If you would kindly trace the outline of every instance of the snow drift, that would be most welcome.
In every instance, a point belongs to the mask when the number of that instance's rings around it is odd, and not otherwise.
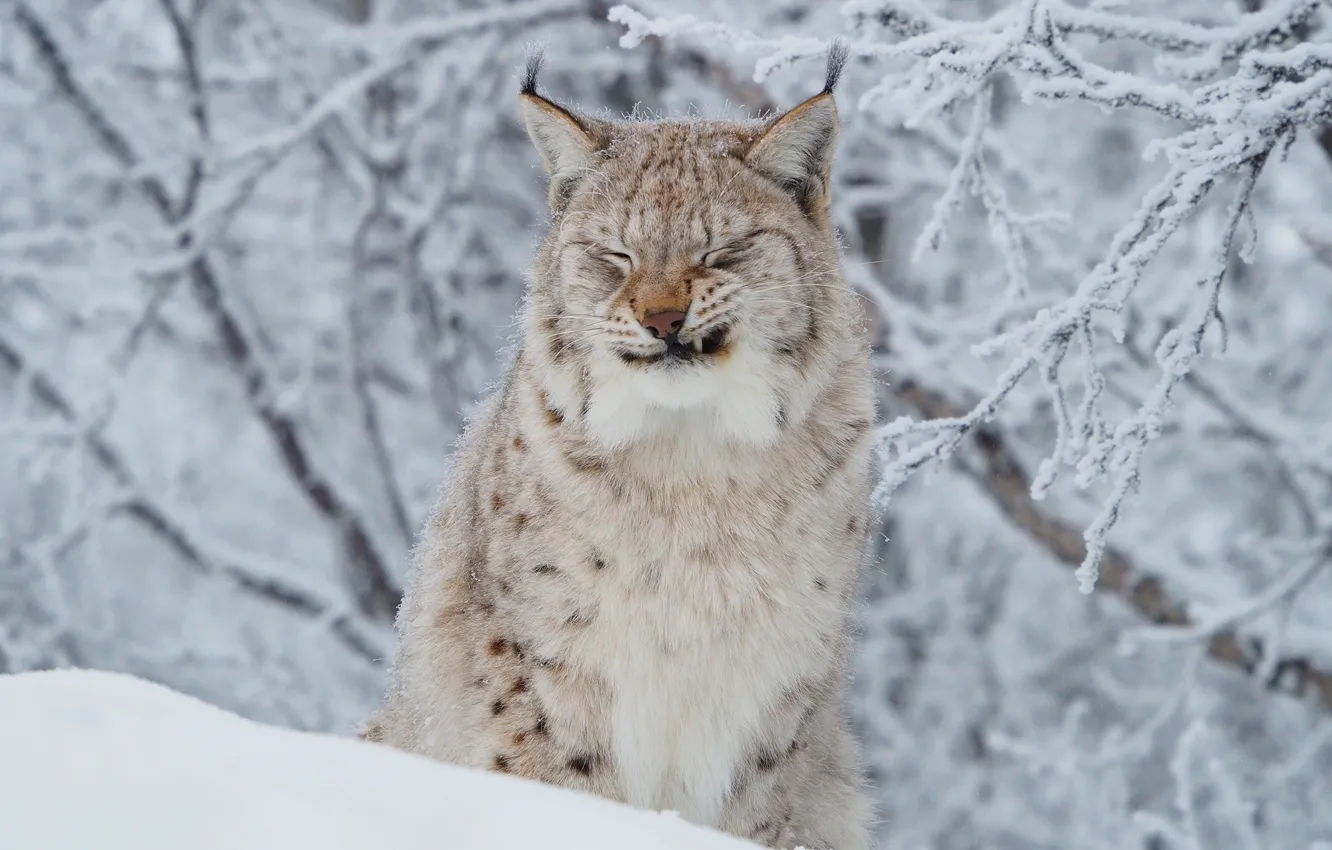
[[[126,676],[89,671],[59,671],[0,676],[0,845],[7,850],[181,850],[233,850],[266,848],[484,850],[525,848],[595,850],[752,850],[756,845],[684,822],[673,815],[641,811],[588,795],[505,776],[443,765],[364,742],[261,725],[152,683]]]

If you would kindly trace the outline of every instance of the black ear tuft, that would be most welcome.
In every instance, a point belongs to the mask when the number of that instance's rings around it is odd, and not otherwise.
[[[544,53],[538,49],[532,49],[527,55],[522,84],[521,94],[537,96],[537,80],[544,61]]]
[[[822,93],[831,94],[838,83],[849,57],[849,48],[843,39],[837,38],[830,44],[827,54],[827,65],[825,83]]]

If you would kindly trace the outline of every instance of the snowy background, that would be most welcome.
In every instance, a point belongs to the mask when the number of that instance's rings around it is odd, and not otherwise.
[[[79,666],[134,673],[267,723],[346,734],[378,700],[408,554],[470,405],[495,377],[543,216],[543,177],[518,121],[516,71],[529,42],[547,46],[546,93],[594,112],[730,116],[788,107],[818,90],[828,40],[845,37],[854,57],[838,96],[844,124],[834,199],[848,274],[874,320],[883,414],[882,561],[865,577],[854,703],[884,818],[883,846],[903,850],[1332,850],[1332,473],[1332,91],[1332,5],[1318,0],[848,0],[654,0],[621,6],[573,0],[0,0],[0,672]]]

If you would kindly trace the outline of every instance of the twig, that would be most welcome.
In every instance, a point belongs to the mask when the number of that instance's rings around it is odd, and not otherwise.
[[[575,15],[583,12],[586,4],[578,0],[531,0],[450,15],[437,20],[420,22],[379,53],[381,57],[367,67],[337,83],[288,128],[260,137],[228,154],[224,162],[231,162],[257,155],[270,154],[290,149],[330,118],[342,111],[350,101],[377,83],[453,40],[483,28]],[[367,28],[358,28],[358,39],[366,38]]]
[[[311,502],[340,535],[347,558],[346,579],[361,614],[385,623],[394,617],[401,592],[388,565],[393,560],[380,552],[366,523],[314,461],[293,416],[278,406],[268,376],[241,323],[229,308],[215,269],[202,253],[191,260],[185,272],[197,301],[212,320],[230,364],[242,378],[247,401],[266,429],[289,474]],[[96,137],[124,168],[134,174],[140,171],[141,160],[123,133],[114,125],[77,80],[53,37],[25,2],[19,2],[15,18],[37,48],[39,56],[56,85]],[[164,222],[171,223],[177,207],[158,177],[142,176],[137,183]]]
[[[1042,513],[1031,498],[1031,480],[996,429],[984,425],[975,430],[976,441],[983,464],[983,469],[967,469],[1007,516],[1059,560],[1074,568],[1081,564],[1087,553],[1082,533],[1072,525]],[[1097,591],[1122,599],[1147,621],[1160,626],[1188,628],[1196,626],[1183,603],[1173,599],[1162,582],[1138,568],[1126,553],[1116,547],[1108,545],[1102,559]],[[1276,665],[1276,673],[1262,686],[1304,698],[1309,696],[1321,710],[1332,713],[1332,671],[1321,668],[1307,658],[1282,658]],[[1207,643],[1207,653],[1213,660],[1252,676],[1257,671],[1266,647],[1261,640],[1240,636],[1232,627],[1224,626],[1212,633],[1198,636]],[[940,394],[911,379],[897,382],[894,393],[929,419],[958,418],[964,412]]]
[[[963,465],[1014,524],[1063,563],[1075,568],[1084,563],[1088,549],[1082,531],[1041,511],[1033,497],[1033,482],[996,428],[987,424],[982,404],[968,410],[949,402],[946,395],[914,379],[894,380],[893,394],[917,410],[932,426],[941,423],[966,423],[976,438],[984,468]],[[1122,599],[1140,616],[1154,625],[1183,629],[1196,626],[1184,603],[1172,597],[1162,581],[1138,568],[1123,550],[1107,545],[1102,556],[1097,591]],[[1270,661],[1274,673],[1263,681],[1263,686],[1301,696],[1310,695],[1320,708],[1332,714],[1332,673],[1303,658],[1286,658]],[[1229,622],[1215,631],[1197,636],[1206,643],[1206,653],[1213,660],[1251,676],[1260,673],[1269,648],[1263,641],[1239,635]],[[705,80],[710,80],[729,93],[739,88],[725,64],[696,51],[677,50],[672,55],[686,55],[688,65]],[[744,83],[745,99],[758,105],[775,103],[759,84]],[[1260,163],[1252,163],[1239,196],[1246,197]],[[1215,275],[1207,280],[1214,285],[1220,281]]]
[[[171,224],[191,216],[205,177],[204,161],[198,150],[211,139],[210,121],[199,61],[194,25],[176,7],[174,0],[158,0],[158,4],[169,22],[179,52],[189,100],[188,110],[197,135],[194,153],[189,157],[188,173],[185,187],[171,214]],[[182,236],[182,248],[188,248],[188,234]]]
[[[355,274],[349,279],[345,314],[348,333],[348,350],[351,385],[373,461],[377,469],[395,527],[406,549],[412,545],[415,527],[398,483],[388,446],[371,387],[372,353],[369,349],[365,313],[367,300],[359,297],[361,288],[367,286],[372,259],[368,244],[375,221],[386,215],[383,200],[384,188],[377,182],[381,177],[379,169],[374,169],[377,181],[375,188],[376,197],[368,207],[353,237],[352,251]]]
[[[143,487],[120,452],[97,432],[81,428],[81,437],[88,452],[107,473],[125,495],[107,513],[123,513],[160,538],[188,565],[205,574],[223,576],[232,581],[239,590],[313,620],[326,620],[337,636],[357,655],[372,663],[378,663],[384,652],[355,617],[310,589],[268,572],[255,572],[237,559],[216,557],[182,518],[169,507],[155,499],[147,488]],[[0,363],[17,376],[27,376],[34,398],[73,426],[83,420],[81,414],[48,372],[36,367],[16,344],[0,334]],[[88,533],[86,527],[73,530],[61,544],[62,550],[76,544]]]

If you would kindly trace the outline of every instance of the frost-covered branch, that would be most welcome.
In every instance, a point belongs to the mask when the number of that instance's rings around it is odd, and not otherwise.
[[[1307,553],[1282,579],[1241,606],[1198,619],[1184,602],[1174,597],[1163,581],[1137,566],[1128,553],[1109,544],[1102,555],[1097,590],[1121,598],[1148,622],[1162,628],[1149,633],[1151,640],[1167,642],[1196,642],[1205,646],[1211,659],[1248,675],[1259,675],[1265,687],[1311,700],[1323,710],[1332,713],[1332,670],[1308,658],[1285,656],[1262,639],[1242,634],[1238,629],[1247,620],[1266,613],[1301,590],[1332,561],[1332,535],[1326,535],[1324,548]],[[975,430],[981,465],[963,464],[1018,528],[1029,534],[1059,560],[1071,566],[1081,565],[1086,559],[1086,541],[1073,525],[1042,512],[1030,496],[1032,481],[997,430],[983,424]],[[940,394],[910,379],[897,383],[895,394],[930,419],[956,418],[965,414]]]
[[[254,139],[242,147],[229,151],[219,166],[257,156],[274,155],[290,149],[305,139],[326,121],[347,109],[376,84],[443,47],[452,41],[492,27],[533,23],[545,19],[583,13],[587,4],[578,0],[531,0],[417,21],[407,28],[390,28],[383,32],[357,30],[358,38],[369,38],[375,57],[366,67],[340,81],[308,108],[300,118],[283,129]]]
[[[1183,385],[1229,423],[1235,435],[1253,442],[1264,450],[1276,468],[1286,491],[1296,507],[1303,532],[1313,535],[1318,529],[1320,520],[1319,509],[1320,496],[1309,488],[1300,478],[1312,475],[1332,483],[1332,471],[1323,470],[1308,462],[1308,458],[1295,455],[1290,451],[1289,438],[1276,432],[1252,413],[1245,410],[1209,380],[1196,372],[1191,372],[1182,378]],[[1140,348],[1133,327],[1132,315],[1130,315],[1130,325],[1123,341],[1123,350],[1139,367],[1148,368],[1153,364],[1150,356]]]
[[[227,358],[242,380],[246,396],[255,415],[261,420],[292,479],[341,537],[349,563],[347,579],[359,611],[383,622],[391,619],[396,609],[400,593],[390,565],[392,559],[375,540],[374,534],[348,498],[319,467],[293,415],[281,406],[262,358],[255,349],[243,324],[231,307],[215,268],[205,255],[195,255],[185,273],[197,301],[213,322]],[[141,172],[143,163],[129,141],[82,86],[48,29],[26,3],[19,3],[16,15],[60,93],[64,96],[109,153],[129,172]],[[172,224],[179,207],[158,177],[144,176],[137,181],[150,203],[166,224]]]
[[[1322,0],[1285,0],[1255,11],[1229,26],[1207,26],[1189,22],[1117,13],[1111,9],[1068,6],[1062,3],[1046,5],[1043,10],[1054,33],[1063,38],[1069,35],[1089,35],[1101,42],[1122,41],[1147,46],[1164,54],[1165,68],[1176,73],[1187,71],[1198,80],[1218,70],[1222,64],[1255,50],[1279,47],[1299,37],[1302,29],[1311,21],[1322,5]],[[907,39],[954,28],[955,24],[931,13],[918,3],[875,0],[854,0],[842,9],[853,25],[862,29],[872,22]],[[1016,7],[1000,14],[1017,16],[1023,13]],[[990,28],[982,24],[976,28],[982,31]]]
[[[136,173],[135,179],[152,204],[160,210],[171,210],[171,201],[166,187],[156,176],[137,172],[139,161],[128,139],[113,123],[76,79],[73,68],[63,55],[54,37],[29,3],[18,0],[13,9],[14,20],[33,45],[39,58],[49,73],[56,87],[85,122],[104,150],[122,167]]]
[[[1256,184],[1273,150],[1279,154],[1296,126],[1317,126],[1326,114],[1329,89],[1321,80],[1279,92],[1274,89],[1300,74],[1321,74],[1327,57],[1305,58],[1298,53],[1265,56],[1252,52],[1290,42],[1316,11],[1318,3],[1285,3],[1221,28],[1074,9],[1060,3],[1023,3],[983,24],[953,24],[910,4],[891,4],[898,31],[916,40],[889,46],[870,44],[864,31],[866,3],[845,8],[863,30],[851,48],[864,57],[912,53],[938,61],[887,77],[860,101],[872,109],[879,97],[895,92],[903,102],[935,99],[946,86],[975,85],[965,131],[953,146],[957,160],[917,241],[917,258],[940,250],[953,216],[968,196],[979,196],[1006,269],[1005,312],[1015,312],[1028,294],[1025,252],[1042,217],[1018,213],[1004,194],[990,130],[992,81],[1006,68],[1035,94],[1057,100],[1084,95],[1102,106],[1145,108],[1174,118],[1192,118],[1200,126],[1158,144],[1171,165],[1073,297],[1040,311],[979,348],[997,351],[1016,346],[1020,356],[1005,369],[995,388],[968,411],[928,384],[929,373],[914,369],[896,380],[894,394],[927,416],[929,421],[890,423],[882,432],[886,442],[898,444],[878,494],[884,500],[916,470],[953,454],[964,436],[974,431],[980,445],[981,468],[963,463],[1013,521],[1063,561],[1078,565],[1082,589],[1090,590],[1100,572],[1101,590],[1124,598],[1150,623],[1186,629],[1207,645],[1208,655],[1226,665],[1269,679],[1268,668],[1300,669],[1294,680],[1283,680],[1295,693],[1312,693],[1325,710],[1332,710],[1332,676],[1313,663],[1282,657],[1282,647],[1236,631],[1243,621],[1288,600],[1322,570],[1312,565],[1260,595],[1235,618],[1198,620],[1162,582],[1106,541],[1127,496],[1138,486],[1146,446],[1158,435],[1181,384],[1206,385],[1191,370],[1211,329],[1224,331],[1218,299]],[[1117,319],[1132,310],[1132,296],[1152,259],[1208,199],[1213,188],[1233,172],[1238,178],[1218,243],[1188,308],[1162,340],[1153,359],[1162,374],[1136,411],[1115,426],[1102,413],[1105,378],[1094,352],[1102,315]],[[1242,61],[1232,79],[1196,90],[1110,72],[1078,56],[1063,39],[1074,33],[1103,40],[1145,41],[1162,49]],[[1037,375],[1052,404],[1058,429],[1053,453],[1033,480],[1000,432],[986,425],[1029,373]],[[611,17],[629,28],[624,41],[695,38],[778,51],[759,63],[757,80],[781,65],[776,58],[823,55],[823,43],[804,46],[795,39],[778,42],[689,18],[651,18],[617,6]],[[1086,534],[1037,506],[1055,482],[1059,464],[1077,465],[1079,485],[1108,479],[1110,496]],[[888,318],[911,308],[850,268],[852,280]],[[1072,351],[1082,354],[1082,391],[1065,389],[1061,367]],[[1270,70],[1284,65],[1301,69],[1296,75]],[[958,97],[931,103],[941,110]]]
[[[184,563],[208,575],[222,577],[232,582],[239,591],[285,608],[305,618],[325,623],[349,648],[367,661],[374,662],[383,656],[386,648],[367,630],[358,617],[336,603],[322,597],[319,591],[262,567],[256,567],[235,549],[222,554],[169,505],[163,502],[139,481],[120,452],[95,430],[82,425],[87,419],[48,373],[29,360],[19,345],[0,333],[0,362],[14,377],[28,381],[35,398],[80,433],[84,447],[115,483],[119,496],[108,506],[106,519],[122,513],[168,545]],[[62,539],[47,545],[61,551],[70,548],[87,534],[87,524],[67,530]],[[42,544],[29,544],[16,550],[21,554]],[[97,523],[98,518],[88,517],[86,523]]]
[[[169,23],[180,58],[181,69],[188,95],[188,112],[197,134],[196,146],[202,148],[209,140],[211,135],[207,96],[205,92],[199,55],[196,29],[202,6],[195,10],[189,18],[176,6],[176,0],[158,0],[158,4]],[[184,188],[172,213],[173,222],[186,218],[192,214],[204,181],[205,167],[201,153],[194,153],[189,156],[188,172]]]
[[[966,434],[996,415],[1026,376],[1036,374],[1045,385],[1060,433],[1034,481],[1033,497],[1042,498],[1063,466],[1075,467],[1080,487],[1107,481],[1111,492],[1086,533],[1087,555],[1077,574],[1083,592],[1092,591],[1108,537],[1130,492],[1138,488],[1144,451],[1157,436],[1179,380],[1193,368],[1210,331],[1225,337],[1218,299],[1236,234],[1249,209],[1254,186],[1270,156],[1283,154],[1300,128],[1319,128],[1332,121],[1332,45],[1304,43],[1283,51],[1271,47],[1288,42],[1321,5],[1310,0],[1289,0],[1241,18],[1233,25],[1209,27],[1072,7],[1059,0],[1030,0],[1007,7],[984,22],[954,22],[929,13],[913,2],[855,1],[843,8],[856,32],[851,54],[877,61],[906,61],[905,70],[886,74],[860,100],[861,109],[900,111],[909,129],[967,99],[976,101],[959,165],[918,242],[918,253],[936,248],[965,187],[979,193],[993,221],[1013,221],[985,175],[981,151],[990,116],[984,103],[994,79],[1006,75],[1026,101],[1082,100],[1105,108],[1146,110],[1188,125],[1181,133],[1155,141],[1145,154],[1164,158],[1169,167],[1111,241],[1108,251],[1070,295],[972,349],[984,357],[1008,352],[1009,362],[991,390],[964,415],[928,422],[900,420],[881,429],[880,438],[889,458],[876,497],[882,505],[918,469],[952,454]],[[1114,424],[1106,418],[1099,388],[1105,383],[1092,346],[1103,322],[1120,322],[1149,266],[1225,178],[1234,175],[1240,180],[1210,268],[1198,283],[1187,316],[1163,339],[1155,354],[1162,376],[1133,416]],[[1129,40],[1147,43],[1165,55],[1158,64],[1181,79],[1159,79],[1101,66],[1072,42],[1074,35],[1100,42]],[[627,42],[662,33],[755,44],[755,37],[687,19],[651,20],[622,6],[611,15],[628,26]],[[1025,294],[1022,228],[1001,225],[992,229],[1009,272],[1009,300]],[[789,40],[768,42],[769,56],[758,63],[757,80],[796,60],[822,54],[822,46]],[[1059,373],[1074,350],[1084,362],[1082,405],[1070,411]],[[894,43],[880,43],[870,21],[905,37]],[[1216,81],[1189,85],[1216,75]]]
[[[948,456],[965,433],[994,414],[1026,373],[1036,367],[1055,374],[1074,340],[1081,340],[1088,363],[1094,363],[1088,346],[1096,313],[1122,313],[1146,268],[1183,222],[1200,206],[1222,174],[1242,168],[1245,172],[1212,268],[1194,302],[1196,315],[1166,338],[1155,356],[1163,371],[1162,379],[1135,416],[1110,429],[1101,418],[1094,393],[1089,392],[1074,434],[1064,434],[1037,481],[1042,487],[1052,483],[1056,464],[1077,465],[1081,486],[1109,477],[1113,492],[1087,534],[1089,554],[1078,575],[1084,590],[1090,590],[1107,536],[1129,491],[1136,487],[1144,449],[1157,432],[1179,378],[1190,371],[1208,328],[1220,318],[1217,301],[1233,237],[1248,207],[1253,185],[1269,154],[1289,143],[1290,133],[1297,126],[1318,126],[1329,118],[1332,78],[1327,66],[1332,48],[1302,45],[1285,54],[1249,54],[1233,77],[1191,93],[1121,76],[1114,79],[1074,55],[1072,48],[1060,42],[1048,11],[1063,4],[1025,5],[1031,15],[1017,40],[1011,27],[1001,29],[1011,40],[1011,55],[1001,63],[1017,68],[1015,77],[1026,97],[1083,97],[1109,106],[1150,108],[1172,117],[1194,120],[1198,126],[1158,145],[1172,166],[1144,201],[1137,216],[1118,232],[1109,253],[1069,300],[978,348],[990,354],[1015,346],[1020,352],[993,391],[966,415],[951,421],[920,424],[899,421],[885,429],[883,438],[901,449],[892,463],[879,494],[885,498],[913,471],[934,457]],[[931,106],[945,106],[999,67],[982,38],[959,29],[953,31],[952,49],[925,73],[927,90],[941,85],[951,93]],[[1074,422],[1055,397],[1060,422]],[[904,438],[920,435],[929,438],[909,447]],[[1094,387],[1101,379],[1093,366],[1087,382]],[[910,42],[928,38],[919,34],[896,48],[910,50]]]

